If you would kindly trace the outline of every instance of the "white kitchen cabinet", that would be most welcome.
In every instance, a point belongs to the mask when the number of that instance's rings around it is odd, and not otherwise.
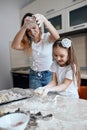
[[[84,1],[72,6],[65,9],[65,15],[66,25],[66,29],[68,32],[82,29],[87,28],[87,0],[84,0]]]
[[[87,19],[86,15],[87,9],[86,9],[87,7],[87,0],[60,0],[62,1],[56,0],[35,0],[27,6],[25,8],[21,9],[21,18],[22,18],[24,14],[28,12],[35,13],[40,13],[46,16],[48,19],[56,28],[60,34],[76,30],[78,30],[82,29],[87,28]],[[75,18],[73,14],[72,16],[70,15],[74,13],[72,12],[74,11],[75,14],[76,12],[74,10],[76,10],[81,7],[83,7],[86,6],[85,9],[86,10],[85,13],[84,12],[82,9],[78,12],[76,17]],[[74,25],[73,21],[78,23],[75,24],[77,25]],[[79,16],[80,14],[81,16],[81,17]],[[78,21],[81,20],[79,21],[81,22],[77,22]],[[78,20],[76,21],[74,20]]]
[[[21,10],[20,15],[21,19],[20,17],[21,20],[23,16],[24,16],[24,14],[29,12],[30,13],[37,14],[35,13],[40,13],[40,11],[39,0],[33,0],[32,2],[23,8]]]
[[[65,7],[68,7],[79,3],[83,1],[87,1],[85,0],[64,0],[64,3]]]
[[[40,12],[41,13],[46,16],[51,14],[55,13],[55,12],[68,7],[74,5],[83,1],[86,1],[84,0],[39,0]]]
[[[85,1],[79,2],[79,3],[63,9],[52,14],[46,16],[52,23],[58,31],[60,34],[73,31],[84,29],[87,29],[87,12],[86,14],[87,10],[87,0],[83,0]]]
[[[54,27],[58,30],[59,34],[61,34],[65,32],[66,32],[66,26],[65,15],[65,11],[63,10],[61,10],[53,14],[49,15],[46,16],[51,23],[52,23]]]
[[[64,9],[64,0],[59,1],[61,0],[41,0],[39,1],[40,5],[40,13],[46,16],[54,13],[57,11],[62,9],[63,7]]]

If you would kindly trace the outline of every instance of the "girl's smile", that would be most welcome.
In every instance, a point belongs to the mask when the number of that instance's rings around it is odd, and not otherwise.
[[[60,66],[65,66],[67,63],[69,58],[68,55],[68,50],[65,48],[63,48],[58,46],[53,49],[54,54],[54,58]]]

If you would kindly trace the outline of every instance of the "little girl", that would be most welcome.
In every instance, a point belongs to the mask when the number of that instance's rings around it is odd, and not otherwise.
[[[68,96],[77,98],[79,97],[78,94],[78,88],[80,85],[80,72],[76,57],[74,51],[73,45],[71,40],[67,38],[65,38],[61,40],[56,40],[53,45],[53,54],[54,62],[52,63],[51,70],[53,72],[52,81],[47,85],[42,88],[41,87],[35,90],[35,92],[41,94],[46,95],[49,91],[56,92],[60,95]]]

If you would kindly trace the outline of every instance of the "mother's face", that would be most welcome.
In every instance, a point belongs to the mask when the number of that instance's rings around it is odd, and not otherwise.
[[[27,31],[30,37],[33,39],[37,38],[40,34],[40,30],[38,24],[37,25],[35,17],[26,17],[25,19],[25,23],[24,24],[26,25],[27,29]]]
[[[32,24],[32,25],[28,31],[29,36],[33,39],[35,38],[39,38],[38,37],[40,33],[40,30],[38,25],[36,24]]]

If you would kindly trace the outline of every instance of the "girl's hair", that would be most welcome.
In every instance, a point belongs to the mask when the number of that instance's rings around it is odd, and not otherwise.
[[[31,55],[32,51],[32,47],[31,46],[32,42],[32,38],[28,35],[28,30],[26,30],[25,34],[22,40],[23,44],[24,42],[25,48],[26,49],[24,49],[26,53]],[[21,23],[21,28],[23,26],[25,18],[29,16],[30,17],[31,17],[35,14],[31,13],[26,13],[23,17]],[[42,34],[42,30],[40,28],[41,35],[40,33],[40,38]]]
[[[75,52],[72,42],[71,45],[69,48],[64,47],[61,42],[62,40],[63,39],[59,39],[55,41],[53,45],[53,50],[54,48],[60,46],[58,47],[66,48],[68,52],[69,60],[67,61],[67,65],[71,64],[72,71],[73,73],[72,72],[73,78],[73,79],[75,82],[74,78],[74,74],[75,74],[77,81],[78,88],[80,85],[80,70],[77,60],[75,53]],[[69,38],[68,37],[68,39],[69,39]]]

